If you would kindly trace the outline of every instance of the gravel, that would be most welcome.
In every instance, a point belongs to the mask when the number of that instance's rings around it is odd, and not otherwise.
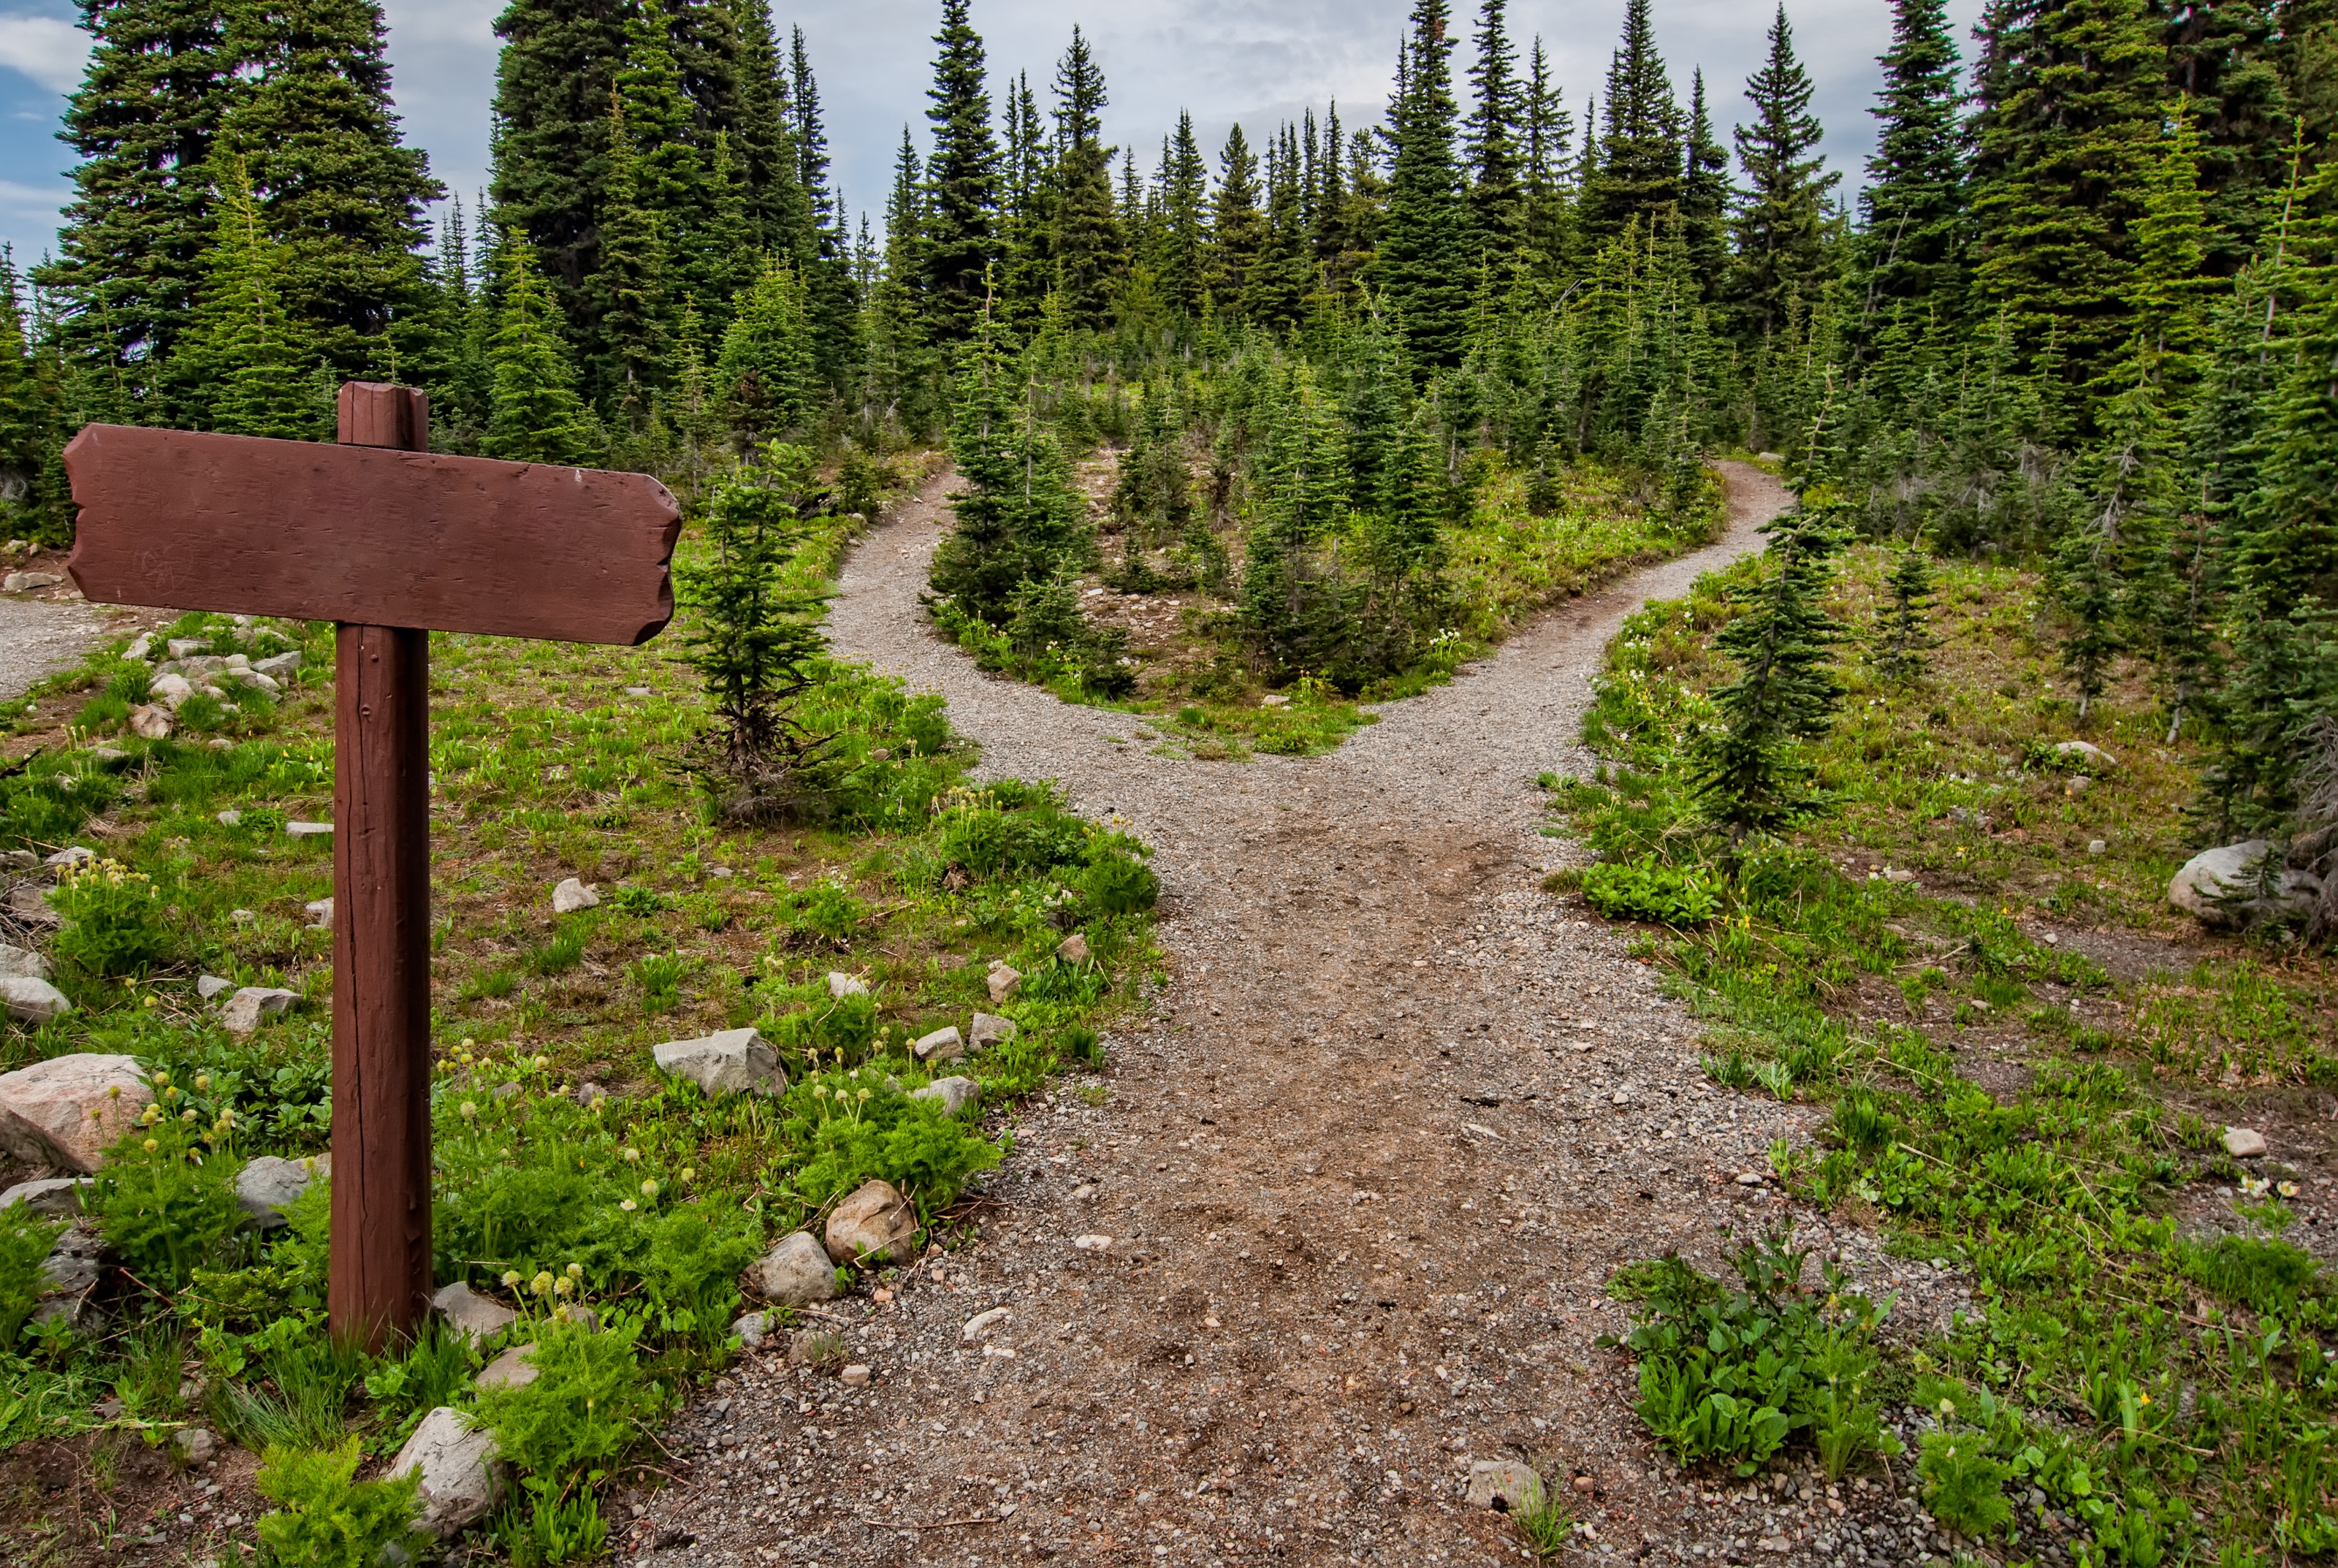
[[[37,681],[74,663],[109,629],[103,616],[81,603],[0,597],[0,700],[20,696]]]
[[[684,1462],[681,1483],[618,1508],[620,1560],[669,1565],[1002,1562],[1108,1553],[1154,1563],[1515,1561],[1516,1534],[1498,1516],[1460,1507],[1471,1458],[1527,1458],[1572,1498],[1590,1554],[1736,1555],[1769,1562],[1882,1563],[1842,1522],[1907,1534],[1897,1485],[1765,1493],[1682,1477],[1631,1416],[1632,1369],[1593,1340],[1627,1324],[1602,1288],[1615,1265],[1672,1250],[1716,1270],[1729,1240],[1787,1213],[1767,1173],[1771,1142],[1808,1135],[1819,1112],[1720,1090],[1701,1075],[1695,1025],[1617,933],[1535,885],[1580,849],[1543,836],[1538,772],[1587,769],[1576,737],[1602,648],[1628,611],[1751,549],[1785,493],[1752,466],[1726,464],[1734,511],[1721,543],[1552,612],[1445,687],[1394,705],[1331,757],[1213,763],[1154,756],[1141,716],[1069,706],[1028,685],[985,676],[927,631],[917,604],[943,516],[947,475],[880,525],[847,562],[830,622],[836,648],[947,697],[953,724],[982,745],[981,774],[1057,779],[1082,811],[1120,818],[1157,848],[1166,986],[1108,1037],[1110,1068],[987,1119],[1016,1138],[975,1248],[922,1258],[882,1302],[860,1297],[822,1310],[873,1377],[865,1390],[762,1354],[666,1438]],[[1882,1257],[1872,1238],[1803,1215],[1806,1239],[1901,1297],[1911,1328],[1960,1304],[1955,1276]],[[1000,1306],[1010,1315],[973,1343],[961,1326]]]

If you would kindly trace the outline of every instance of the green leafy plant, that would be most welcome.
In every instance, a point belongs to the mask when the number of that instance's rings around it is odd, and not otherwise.
[[[523,1484],[540,1497],[557,1497],[580,1485],[590,1488],[637,1438],[664,1404],[664,1389],[646,1377],[636,1354],[640,1326],[626,1322],[594,1330],[579,1321],[539,1320],[527,1358],[538,1376],[522,1387],[485,1390],[477,1400],[479,1417],[495,1434],[499,1451],[522,1472]]]
[[[1981,1535],[2003,1526],[2011,1517],[2011,1505],[2002,1494],[2002,1485],[2011,1475],[2011,1467],[1995,1458],[1987,1435],[1969,1429],[1928,1432],[1922,1440],[1917,1468],[1924,1484],[1926,1506],[1942,1524],[1970,1535]]]
[[[362,1440],[354,1434],[336,1448],[310,1451],[268,1448],[255,1483],[260,1493],[281,1506],[259,1519],[255,1526],[273,1568],[376,1568],[384,1561],[414,1560],[428,1544],[412,1525],[418,1505],[419,1477],[414,1475],[363,1483],[353,1479],[362,1453]]]
[[[778,901],[778,912],[791,931],[834,944],[845,943],[869,915],[869,906],[855,896],[848,887],[831,879],[821,879],[804,888],[791,890]]]
[[[1721,900],[1710,878],[1694,870],[1663,865],[1650,855],[1627,863],[1597,863],[1582,869],[1580,889],[1587,904],[1608,918],[1642,920],[1674,926],[1697,925],[1714,919],[1721,912]]]
[[[607,1542],[607,1529],[594,1493],[586,1489],[573,1498],[560,1499],[539,1494],[508,1505],[496,1518],[494,1533],[514,1568],[560,1568],[564,1564],[594,1561],[601,1555]]]
[[[112,1147],[90,1192],[87,1207],[97,1218],[99,1229],[132,1275],[152,1289],[166,1289],[186,1283],[195,1267],[209,1260],[239,1227],[243,1217],[234,1196],[231,1161],[188,1123],[163,1116],[159,1102]],[[154,1075],[161,1093],[168,1094],[167,1073]]]
[[[109,858],[96,858],[64,867],[52,901],[66,921],[54,940],[57,956],[92,975],[110,977],[140,973],[162,956],[170,940],[160,893],[150,877]]]
[[[678,986],[687,969],[687,962],[678,954],[647,955],[631,966],[629,973],[643,992],[645,1010],[652,1012],[661,1012],[671,1008],[675,1003]]]
[[[25,1205],[18,1204],[0,1212],[0,1351],[9,1350],[35,1307],[44,1285],[43,1265],[64,1223],[33,1216]]]

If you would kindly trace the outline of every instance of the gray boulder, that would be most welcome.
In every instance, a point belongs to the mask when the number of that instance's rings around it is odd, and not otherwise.
[[[22,882],[9,889],[5,900],[7,912],[21,924],[52,928],[63,926],[64,916],[48,904],[44,889],[33,882]]]
[[[26,976],[0,977],[0,1006],[15,1021],[36,1026],[74,1011],[70,999],[49,980]]]
[[[849,995],[868,994],[869,987],[865,980],[842,972],[830,971],[826,974],[826,982],[830,998],[840,999]]]
[[[915,1212],[899,1191],[884,1181],[872,1179],[841,1200],[832,1211],[823,1232],[827,1253],[838,1264],[898,1264],[909,1262],[913,1254],[917,1220]]]
[[[290,1009],[300,999],[299,993],[280,988],[246,986],[237,990],[221,1009],[220,1019],[222,1027],[233,1034],[249,1035],[257,1030],[263,1020],[280,1016]]]
[[[953,1024],[931,1033],[917,1040],[912,1046],[913,1053],[919,1061],[928,1063],[956,1059],[964,1054],[964,1040],[959,1030]]]
[[[79,1324],[100,1278],[102,1261],[107,1251],[106,1241],[84,1221],[77,1221],[59,1235],[44,1264],[40,1299],[34,1315],[36,1321],[62,1316],[70,1323]]]
[[[577,877],[568,877],[558,883],[553,890],[552,904],[555,915],[567,915],[597,906],[600,902],[596,888],[583,883]]]
[[[482,1342],[506,1328],[516,1320],[516,1313],[501,1303],[475,1292],[466,1282],[457,1281],[439,1289],[432,1298],[432,1304],[448,1328],[467,1337],[476,1343]]]
[[[182,1461],[190,1465],[201,1465],[212,1459],[219,1453],[220,1444],[218,1438],[210,1429],[201,1426],[186,1426],[173,1434],[170,1442],[173,1451]]]
[[[84,1174],[95,1171],[103,1161],[103,1152],[152,1103],[152,1094],[135,1059],[124,1054],[72,1054],[40,1062],[0,1076],[0,1149],[25,1161]]]
[[[2284,867],[2279,861],[2280,851],[2266,839],[2255,839],[2205,850],[2184,864],[2167,887],[2169,901],[2211,928],[2245,929],[2270,921],[2279,923],[2302,918],[2310,914],[2320,893],[2321,881],[2309,873]]]
[[[92,1183],[88,1178],[55,1178],[21,1182],[0,1192],[0,1212],[22,1203],[29,1213],[48,1218],[71,1218],[82,1212],[83,1189]]]
[[[909,1094],[910,1099],[939,1101],[949,1114],[957,1115],[969,1106],[978,1103],[981,1091],[975,1080],[963,1076],[950,1076],[935,1081]]]
[[[1089,946],[1084,934],[1075,933],[1060,942],[1056,949],[1056,956],[1064,962],[1076,966],[1089,962],[1091,956]]]
[[[236,1200],[247,1216],[246,1223],[254,1229],[270,1230],[288,1224],[287,1210],[303,1193],[316,1175],[315,1161],[262,1155],[247,1162],[236,1178]]]
[[[196,983],[196,991],[201,1001],[209,1002],[221,995],[235,989],[235,983],[231,979],[217,975],[201,975]]]
[[[840,1294],[835,1276],[835,1266],[819,1238],[807,1231],[796,1231],[781,1240],[753,1268],[753,1279],[763,1298],[781,1306],[798,1306],[833,1299]]]
[[[973,1015],[968,1034],[968,1043],[973,1049],[981,1050],[1013,1040],[1017,1027],[1013,1021],[1003,1016],[979,1012]]]
[[[2223,1145],[2227,1154],[2235,1159],[2255,1159],[2264,1157],[2267,1152],[2267,1142],[2262,1132],[2254,1129],[2227,1126],[2222,1136]]]
[[[771,1314],[757,1311],[742,1315],[732,1323],[731,1331],[740,1338],[743,1348],[752,1351],[762,1348],[770,1333]]]
[[[50,980],[54,978],[54,971],[48,961],[38,953],[0,943],[0,978],[26,978]]]
[[[418,1475],[420,1485],[416,1527],[443,1542],[486,1515],[505,1495],[508,1469],[496,1454],[491,1432],[471,1429],[451,1406],[430,1410],[398,1454],[388,1471],[390,1476]]]
[[[1002,1004],[1016,994],[1023,977],[1020,972],[1002,961],[993,960],[987,976],[987,985],[994,1005]]]
[[[534,1382],[540,1374],[528,1357],[534,1345],[516,1345],[506,1348],[483,1368],[476,1379],[476,1387],[483,1390],[517,1388]]]
[[[709,1098],[725,1094],[752,1092],[775,1097],[784,1092],[788,1082],[774,1052],[751,1025],[693,1039],[666,1042],[654,1047],[653,1057],[658,1069],[696,1083]]]
[[[254,671],[280,681],[287,681],[301,667],[302,655],[297,651],[279,654],[257,661],[250,667]]]
[[[298,838],[329,838],[333,831],[333,824],[298,820],[286,822],[286,831],[289,836]]]
[[[2094,744],[2081,740],[2068,740],[2057,744],[2053,749],[2057,755],[2068,761],[2084,764],[2091,769],[2098,771],[2117,767],[2116,759]]]

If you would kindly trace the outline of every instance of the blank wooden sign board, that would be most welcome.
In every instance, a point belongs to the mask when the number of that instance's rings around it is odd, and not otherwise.
[[[426,395],[412,388],[359,381],[339,388],[339,446],[97,424],[84,428],[64,453],[80,521],[67,570],[90,601],[338,622],[334,863],[333,1170],[329,1310],[334,1337],[375,1349],[418,1328],[431,1296],[427,632],[439,631],[631,645],[655,636],[673,613],[668,565],[681,522],[673,496],[649,475],[429,455]]]

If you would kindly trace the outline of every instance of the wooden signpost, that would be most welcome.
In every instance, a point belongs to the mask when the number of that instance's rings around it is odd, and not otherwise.
[[[419,1325],[431,1296],[427,632],[441,631],[630,645],[655,636],[673,613],[668,565],[680,524],[673,496],[649,475],[429,455],[426,395],[384,383],[349,383],[339,389],[339,446],[93,424],[64,453],[80,521],[67,570],[90,601],[338,622],[334,861],[333,1166],[329,1309],[334,1337],[375,1349]]]

